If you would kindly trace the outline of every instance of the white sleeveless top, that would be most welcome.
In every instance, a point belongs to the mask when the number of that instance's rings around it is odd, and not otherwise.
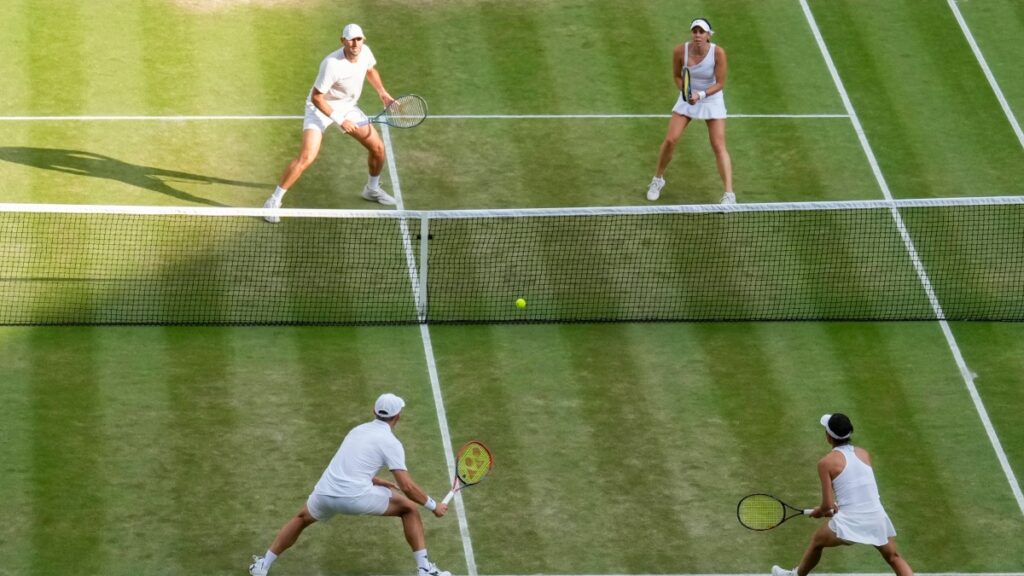
[[[844,469],[832,482],[836,500],[840,510],[847,512],[867,512],[877,510],[882,508],[873,469],[856,456],[854,446],[847,444],[833,448],[845,457],[846,465]]]
[[[710,95],[703,100],[691,105],[680,94],[672,111],[677,114],[683,115],[695,119],[723,119],[727,117],[727,112],[724,100],[724,89]],[[715,75],[715,64],[716,44],[710,42],[708,54],[697,64],[689,67],[691,79],[691,88],[693,92],[705,90],[717,82]],[[684,44],[684,66],[689,64],[689,42]]]
[[[708,52],[705,56],[698,64],[689,67],[691,78],[691,87],[693,91],[705,90],[716,83],[715,72],[715,66],[716,44],[710,42]],[[688,54],[690,43],[686,42],[684,50],[684,66],[688,65],[689,61]],[[711,98],[718,96],[722,93],[720,92],[708,97]]]

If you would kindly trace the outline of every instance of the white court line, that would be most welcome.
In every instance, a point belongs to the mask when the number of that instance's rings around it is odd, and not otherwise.
[[[1024,133],[1002,92],[994,76],[989,67],[985,58],[958,7],[955,0],[947,0],[948,3],[987,79],[994,92],[1023,149],[1024,147]]]
[[[424,353],[433,395],[449,477],[455,478],[455,463],[450,432],[448,425],[429,328],[426,323],[420,323],[420,331],[424,349]],[[477,576],[477,569],[468,525],[468,521],[460,492],[456,492],[455,505],[466,561],[468,576]],[[385,123],[381,127],[381,132],[385,146],[386,158],[397,210],[404,211],[404,206],[389,127]],[[417,311],[422,310],[421,300],[425,295],[421,294],[415,258],[413,253],[407,220],[404,218],[400,221],[404,248],[406,253],[413,293]]]
[[[954,336],[946,320],[927,274],[897,208],[893,206],[891,210],[893,217],[922,285],[925,290],[939,324],[976,409],[1022,514],[1024,514],[1024,494],[1010,465],[974,382],[974,375],[967,366]],[[799,0],[805,15],[849,116],[886,201],[893,201],[891,193],[857,115],[854,109],[812,13],[806,0]]]
[[[299,120],[304,116],[288,115],[168,115],[164,116],[132,115],[84,115],[80,116],[0,116],[0,122],[109,122],[136,121],[169,122],[213,121],[240,121]],[[472,119],[489,120],[524,119],[624,119],[669,118],[670,114],[467,114],[453,115],[432,115],[427,119],[458,120],[468,120]],[[732,114],[729,118],[803,119],[836,119],[848,118],[848,114]]]

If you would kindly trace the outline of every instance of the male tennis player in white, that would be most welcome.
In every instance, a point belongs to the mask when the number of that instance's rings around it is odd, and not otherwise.
[[[894,539],[896,532],[881,503],[870,457],[867,451],[851,444],[853,426],[848,416],[840,413],[822,415],[820,421],[832,450],[818,462],[817,468],[821,483],[822,503],[810,515],[815,518],[830,517],[829,521],[821,525],[812,536],[811,541],[798,567],[789,571],[776,566],[772,567],[772,576],[807,576],[820,560],[824,548],[860,543],[875,546],[898,576],[913,576],[913,570],[897,551]]]
[[[419,487],[407,470],[403,445],[392,432],[401,417],[404,400],[394,394],[384,393],[375,401],[374,420],[355,427],[348,433],[299,513],[283,526],[263,557],[255,556],[248,572],[253,576],[266,576],[276,558],[294,544],[304,529],[318,521],[326,521],[336,514],[399,516],[402,520],[406,539],[412,549],[417,568],[417,576],[452,576],[428,560],[423,526],[417,505],[423,505],[437,517],[445,516],[448,506],[442,502],[436,502]],[[398,485],[374,475],[385,465],[392,473]]]
[[[341,39],[342,47],[323,59],[317,77],[306,101],[302,144],[299,155],[289,163],[274,192],[264,204],[264,208],[279,208],[287,191],[317,157],[325,130],[335,123],[344,132],[350,135],[368,150],[368,165],[369,177],[362,193],[364,199],[386,205],[394,205],[396,200],[380,187],[379,178],[385,162],[385,148],[381,138],[366,116],[357,106],[365,80],[375,89],[385,107],[394,100],[384,87],[379,72],[375,69],[376,61],[370,47],[366,45],[363,30],[357,23],[344,26]],[[267,216],[267,222],[278,223],[279,217]]]

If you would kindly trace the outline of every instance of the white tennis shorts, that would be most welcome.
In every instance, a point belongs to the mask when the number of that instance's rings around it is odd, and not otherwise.
[[[349,515],[383,515],[387,510],[392,493],[390,489],[382,486],[373,486],[370,491],[359,497],[345,497],[331,496],[315,493],[311,493],[307,500],[307,508],[312,516],[317,520],[323,522],[338,514]]]
[[[303,124],[303,131],[311,129],[319,130],[322,134],[328,127],[335,124],[334,120],[324,114],[310,102],[306,101],[305,112]],[[345,118],[354,122],[361,122],[367,120],[367,116],[358,107],[354,107],[345,112]]]

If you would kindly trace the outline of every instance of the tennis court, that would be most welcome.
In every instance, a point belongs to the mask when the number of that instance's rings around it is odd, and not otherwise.
[[[425,518],[431,560],[458,575],[754,574],[797,563],[815,522],[797,518],[765,534],[744,530],[735,519],[735,502],[750,492],[770,492],[800,506],[817,504],[816,460],[826,451],[817,416],[837,410],[852,415],[857,442],[871,450],[884,503],[899,533],[899,548],[918,573],[1024,573],[1023,431],[1018,423],[1024,403],[1024,327],[1018,322],[856,321],[450,324],[379,326],[0,326],[0,359],[8,369],[0,389],[0,562],[2,574],[239,574],[300,506],[348,428],[367,420],[373,400],[383,390],[403,395],[408,404],[399,430],[414,477],[437,498],[448,489],[450,452],[470,437],[485,440],[496,454],[497,470],[444,519]],[[1019,123],[1024,104],[1024,8],[1014,0],[752,0],[615,2],[603,0],[300,2],[285,0],[113,0],[106,2],[8,0],[1,11],[0,188],[3,202],[259,208],[299,144],[303,100],[322,56],[334,49],[343,23],[361,22],[390,93],[417,92],[427,99],[433,116],[413,131],[390,130],[383,185],[413,211],[642,206],[674,96],[670,55],[692,17],[707,16],[730,57],[728,138],[740,203],[955,198],[1021,195],[1024,148]],[[274,565],[273,574],[405,574],[412,563],[396,519],[339,519],[312,528]],[[376,210],[359,197],[366,157],[354,142],[330,133],[318,160],[286,198],[285,208]],[[704,127],[695,123],[680,142],[659,205],[717,203],[721,188]],[[887,565],[868,546],[826,551],[820,573],[885,573]],[[202,252],[245,240],[207,235]],[[369,88],[361,101],[367,111],[379,108]],[[538,314],[544,300],[522,294]],[[189,259],[179,269],[199,269],[203,261]],[[79,245],[84,259],[101,253]]]

